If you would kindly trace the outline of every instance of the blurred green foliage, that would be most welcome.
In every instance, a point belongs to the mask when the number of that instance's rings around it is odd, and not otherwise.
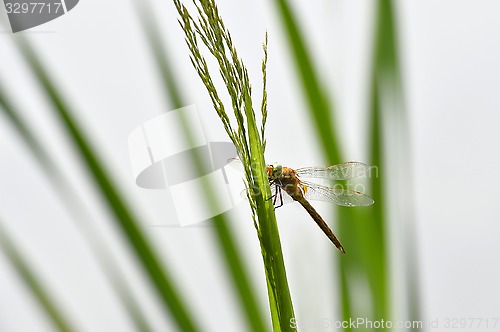
[[[382,138],[385,116],[395,116],[381,106],[381,99],[389,91],[403,101],[395,19],[394,4],[389,0],[378,0],[374,32],[374,48],[370,83],[369,136],[369,162],[378,167],[378,177],[370,178],[371,193],[376,202],[375,206],[361,210],[343,208],[337,209],[339,234],[349,254],[336,256],[340,294],[334,294],[331,300],[341,303],[343,320],[367,315],[354,299],[353,289],[361,279],[368,285],[371,302],[371,320],[390,319],[390,286],[388,280],[387,212],[391,202],[384,201],[384,164],[389,157]],[[43,64],[30,44],[18,37],[19,49],[70,140],[112,215],[112,219],[121,231],[162,303],[165,314],[170,315],[181,331],[197,331],[202,330],[172,280],[168,266],[161,262],[156,250],[141,227],[139,221],[111,179],[108,172],[76,120],[72,109],[50,75],[50,69]],[[335,107],[326,94],[327,89],[320,80],[303,32],[288,0],[275,0],[275,5],[288,42],[310,116],[318,134],[318,140],[327,161],[332,164],[344,161],[339,136],[332,121]],[[247,269],[225,215],[214,217],[214,234],[247,322],[248,329],[254,331],[268,330],[249,277]],[[268,264],[277,264],[275,249],[281,252],[278,233],[264,240],[269,242],[263,245],[274,330],[286,330],[286,320],[294,315],[284,266],[269,268]],[[57,329],[61,331],[73,331],[71,325],[52,299],[50,293],[38,279],[36,273],[5,232],[0,229],[0,246]],[[136,5],[142,26],[161,78],[167,102],[173,108],[184,106],[183,96],[172,70],[172,60],[168,58],[161,35],[147,5]],[[58,167],[37,136],[19,115],[5,90],[0,85],[0,110],[23,139],[42,167],[56,179]],[[151,330],[140,309],[125,303],[136,325],[137,330],[146,331]],[[420,314],[418,292],[409,291],[408,305],[411,319],[418,320]],[[418,280],[414,277],[408,284],[413,290],[417,288]],[[283,288],[274,284],[277,271]],[[258,142],[264,143],[264,135],[260,132]],[[261,215],[267,216],[267,204]],[[275,254],[266,257],[266,249]],[[266,109],[264,100],[262,104],[263,115]],[[269,229],[270,234],[278,229]]]

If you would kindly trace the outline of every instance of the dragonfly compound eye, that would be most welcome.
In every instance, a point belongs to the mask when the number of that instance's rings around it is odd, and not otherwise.
[[[272,172],[275,177],[283,175],[282,174],[282,166],[283,165],[279,164],[276,163],[272,165],[273,169]]]

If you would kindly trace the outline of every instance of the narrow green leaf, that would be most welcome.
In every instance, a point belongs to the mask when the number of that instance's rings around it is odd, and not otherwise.
[[[15,244],[8,236],[2,225],[2,221],[0,219],[0,246],[22,280],[31,291],[31,292],[54,326],[58,331],[65,332],[76,331],[74,329],[59,307],[54,302],[45,288],[42,282],[36,277],[37,275],[31,268],[29,263],[23,256]]]
[[[377,204],[370,208],[370,213],[367,217],[367,222],[370,224],[367,230],[373,235],[369,247],[364,251],[364,255],[368,273],[368,278],[372,287],[372,298],[374,315],[375,319],[389,319],[388,305],[389,295],[387,270],[386,245],[385,238],[386,224],[384,204],[383,185],[384,170],[383,155],[384,152],[381,134],[382,126],[380,115],[381,111],[379,105],[378,92],[375,87],[372,92],[371,118],[370,158],[370,164],[378,166],[378,176],[370,177],[371,193]]]
[[[403,92],[396,26],[395,2],[391,0],[378,0],[375,36],[375,47],[371,86],[371,115],[372,127],[371,131],[372,155],[373,163],[380,166],[379,179],[372,179],[373,192],[383,200],[384,184],[380,179],[384,176],[384,160],[391,160],[392,154],[384,153],[381,135],[384,129],[382,118],[390,117],[395,118],[399,127],[404,129],[400,131],[400,137],[391,137],[406,145],[396,152],[405,160],[410,160],[408,132],[409,123],[404,105],[405,104]],[[408,307],[410,320],[415,321],[421,320],[421,308],[419,292],[419,273],[416,267],[417,262],[415,242],[413,228],[413,220],[411,202],[407,214],[408,219],[405,225],[405,260]],[[385,214],[382,208],[373,215],[379,227],[378,231],[382,233],[384,227],[383,223]],[[394,106],[394,111],[382,109],[379,105],[387,103],[382,98],[389,95],[391,96],[390,104]],[[412,163],[408,162],[404,167],[410,167]],[[406,172],[412,174],[409,169],[405,168]]]
[[[40,144],[38,139],[34,136],[23,120],[18,114],[15,109],[12,103],[7,97],[1,84],[0,85],[0,110],[6,117],[10,122],[14,128],[25,142],[30,150],[37,158],[44,167],[51,173],[55,173],[56,171],[52,162],[45,152],[42,145]]]
[[[99,238],[97,234],[93,233],[83,224],[89,215],[78,198],[74,189],[72,188],[60,169],[54,162],[50,155],[41,143],[41,139],[29,129],[19,112],[7,97],[1,85],[0,86],[0,111],[4,113],[12,125],[42,168],[58,190],[57,192],[63,203],[73,214],[78,227],[86,237],[88,241],[95,253],[100,266],[117,294],[121,299],[124,306],[139,331],[147,332],[151,330],[140,307],[137,306],[136,300],[129,290],[129,287],[119,271],[105,245]]]
[[[114,220],[122,231],[129,243],[138,260],[142,265],[153,286],[157,289],[157,293],[165,309],[166,313],[170,314],[179,327],[184,331],[199,331],[172,281],[167,269],[161,262],[142,230],[138,221],[129,208],[127,204],[114,186],[101,161],[94,152],[74,118],[71,111],[28,42],[18,38],[18,46],[53,107],[52,109],[63,125],[93,180],[96,187],[108,204],[110,210],[115,216]]]
[[[330,164],[338,163],[342,162],[340,145],[337,141],[336,132],[332,124],[333,107],[326,96],[324,87],[322,85],[314,67],[313,62],[308,50],[303,36],[293,12],[287,0],[275,0],[278,11],[288,42],[300,81],[304,95],[309,107],[309,111],[322,143],[324,153]]]

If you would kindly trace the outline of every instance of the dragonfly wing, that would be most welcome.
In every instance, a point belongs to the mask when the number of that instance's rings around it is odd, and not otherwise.
[[[368,206],[374,203],[373,199],[367,195],[357,191],[343,189],[319,185],[317,184],[304,181],[301,181],[301,185],[303,189],[305,199],[324,201],[337,204],[338,205],[351,207],[354,206]]]
[[[238,171],[242,173],[244,173],[244,168],[242,163],[240,159],[236,157],[237,158],[231,158],[227,160],[227,165],[231,167],[233,169]]]
[[[274,198],[277,192],[276,204],[281,204],[281,199],[283,203],[284,204],[294,202],[293,198],[286,193],[285,190],[281,190],[281,197],[278,189],[278,193],[276,190],[277,186],[273,184],[272,186],[271,184],[271,192],[272,196],[271,198],[274,202]],[[248,200],[248,195],[251,194],[250,189],[249,190],[248,188],[241,191],[240,195],[244,200]]]
[[[370,170],[370,166],[363,163],[357,162],[348,162],[340,164],[324,167],[326,166],[306,167],[297,169],[296,172],[299,177],[306,178],[318,178],[334,180],[347,180],[356,177],[364,176],[369,175]]]

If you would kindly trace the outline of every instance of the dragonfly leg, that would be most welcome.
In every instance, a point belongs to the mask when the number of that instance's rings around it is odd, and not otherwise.
[[[279,189],[278,186],[276,186],[278,191],[278,188],[279,190],[280,204],[279,206],[275,206],[275,209],[280,207],[283,206],[283,200],[282,191],[280,187]],[[276,195],[277,197],[277,192]],[[275,199],[276,201],[276,198]]]
[[[276,187],[274,195],[272,197],[274,198],[273,203],[274,211],[277,208],[281,207],[283,205],[283,201],[282,196],[281,187],[277,186],[274,187]],[[278,194],[279,192],[280,201],[280,205],[278,206],[276,206],[277,198],[278,198]]]
[[[276,202],[278,195],[278,189],[279,189],[277,185],[275,188],[275,194],[273,196],[274,198],[273,202],[273,206],[276,206]]]
[[[274,180],[270,181],[270,186],[272,186],[276,181],[277,180]],[[266,199],[266,201],[271,199],[274,198],[276,194],[275,192],[275,195],[273,195],[270,197]]]

